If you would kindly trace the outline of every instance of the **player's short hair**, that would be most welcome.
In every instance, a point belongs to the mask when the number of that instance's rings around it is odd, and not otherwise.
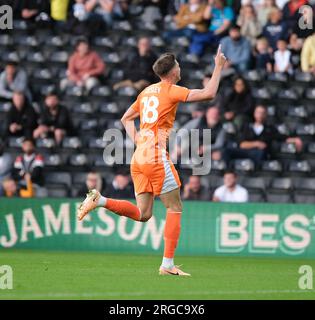
[[[157,59],[153,65],[153,70],[156,75],[160,77],[166,76],[173,68],[176,64],[176,56],[172,53],[167,53],[163,54]]]

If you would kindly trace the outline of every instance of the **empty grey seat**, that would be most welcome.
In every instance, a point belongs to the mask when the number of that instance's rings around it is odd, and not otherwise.
[[[243,185],[246,189],[265,190],[265,189],[267,186],[266,180],[262,177],[244,177],[242,181],[242,187]]]
[[[295,190],[293,197],[294,197],[294,201],[295,203],[308,204],[315,204],[315,196],[314,192],[296,191]]]
[[[265,197],[263,192],[258,190],[250,190],[249,193],[249,202],[263,202],[265,201]]]
[[[71,177],[70,173],[66,172],[49,172],[45,174],[45,184],[46,186],[53,185],[63,185],[69,188],[71,187]]]
[[[69,192],[67,188],[66,187],[58,186],[59,187],[51,186],[47,186],[47,196],[53,198],[64,198],[69,196]]]
[[[285,178],[274,178],[271,182],[271,187],[272,189],[276,189],[280,190],[287,191],[291,190],[293,188],[293,184],[292,179],[288,177],[283,177]]]
[[[290,203],[292,202],[292,198],[290,193],[286,193],[272,192],[267,192],[266,197],[267,202],[274,203]]]

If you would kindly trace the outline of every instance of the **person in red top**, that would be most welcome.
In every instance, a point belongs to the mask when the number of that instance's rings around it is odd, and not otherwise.
[[[105,73],[105,65],[102,59],[96,52],[91,50],[88,41],[84,38],[80,38],[77,43],[75,51],[70,58],[68,63],[67,78],[62,80],[60,85],[62,92],[69,86],[77,86],[86,89],[87,93],[99,83],[98,77]]]
[[[125,216],[137,221],[146,222],[151,218],[154,198],[159,196],[167,211],[164,233],[164,255],[159,271],[160,275],[169,275],[190,276],[174,265],[174,256],[179,238],[182,207],[180,196],[180,181],[176,170],[169,157],[166,147],[167,140],[174,123],[178,102],[194,102],[213,99],[217,92],[221,74],[226,59],[219,46],[215,61],[215,67],[211,78],[203,89],[190,89],[175,85],[181,78],[179,65],[174,54],[166,53],[159,57],[153,66],[154,73],[162,80],[148,87],[141,92],[135,101],[124,114],[121,120],[129,136],[137,146],[131,162],[131,175],[134,183],[137,206],[126,200],[118,200],[104,197],[96,190],[91,190],[84,201],[78,208],[78,217],[81,221],[89,212],[99,206],[104,207],[118,215]],[[140,117],[140,132],[136,131],[135,120]]]

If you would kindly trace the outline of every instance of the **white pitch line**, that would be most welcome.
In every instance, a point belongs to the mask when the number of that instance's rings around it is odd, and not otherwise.
[[[38,298],[56,298],[60,297],[64,298],[77,297],[87,298],[106,297],[112,297],[135,296],[145,296],[150,295],[165,296],[165,293],[153,292],[148,292],[144,291],[142,292],[123,292],[121,293],[117,292],[113,292],[81,293],[64,293],[66,292],[58,293],[46,293],[48,294],[39,293],[23,294],[27,299]],[[240,291],[201,291],[185,292],[178,294],[179,296],[210,295],[239,295],[256,294],[260,295],[277,294],[293,294],[291,293],[306,294],[315,293],[315,290],[242,290]],[[12,293],[0,295],[0,298],[9,298],[11,297],[18,298],[18,295]],[[315,294],[314,297],[315,300]]]

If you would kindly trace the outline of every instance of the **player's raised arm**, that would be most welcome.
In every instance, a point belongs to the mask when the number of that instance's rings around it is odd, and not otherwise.
[[[221,51],[221,45],[219,45],[215,59],[215,67],[211,78],[203,89],[194,89],[190,90],[190,92],[187,98],[186,102],[193,102],[213,99],[216,96],[219,85],[221,73],[222,70],[226,61],[226,57],[224,55]]]
[[[135,144],[136,144],[137,138],[137,133],[138,135],[135,125],[134,120],[139,117],[139,114],[131,105],[125,113],[121,119],[121,121],[128,135]]]

